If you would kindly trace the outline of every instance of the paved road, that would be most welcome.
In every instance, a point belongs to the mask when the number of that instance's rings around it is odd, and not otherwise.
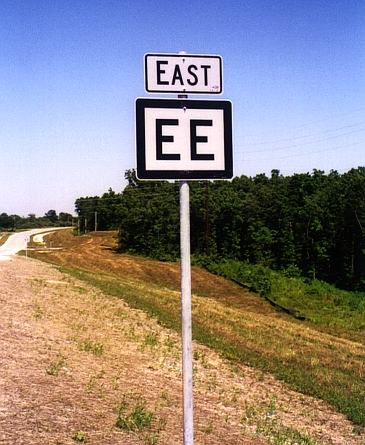
[[[30,239],[30,237],[36,234],[48,232],[49,233],[53,231],[67,229],[63,227],[61,228],[52,228],[34,229],[16,233],[10,236],[4,244],[0,248],[0,261],[9,260],[11,256],[17,253],[22,250],[25,250],[27,243]]]

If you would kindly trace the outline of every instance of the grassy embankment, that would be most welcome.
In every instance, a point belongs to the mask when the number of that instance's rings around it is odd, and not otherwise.
[[[325,400],[358,425],[365,426],[365,393],[364,296],[360,294],[345,293],[322,283],[305,284],[304,280],[289,278],[258,268],[255,273],[252,267],[249,281],[242,265],[225,263],[204,265],[215,273],[225,275],[259,291],[273,302],[290,309],[286,313],[264,301],[261,297],[242,292],[241,299],[237,295],[233,298],[217,296],[201,287],[193,293],[193,337],[199,342],[215,349],[223,356],[235,363],[245,363],[276,376],[300,392]],[[153,316],[163,325],[180,332],[180,297],[177,283],[173,283],[160,274],[157,281],[150,270],[148,278],[141,280],[129,275],[128,268],[119,271],[110,267],[118,260],[103,261],[100,257],[100,263],[96,264],[95,255],[88,265],[88,257],[73,261],[73,255],[63,257],[59,252],[57,257],[48,256],[48,260],[63,265],[61,269],[97,287],[107,294],[124,299],[130,306],[141,309]],[[139,267],[143,267],[143,259],[128,258],[128,262],[139,261]],[[163,266],[156,261],[153,268],[157,272]],[[258,304],[252,304],[253,298]],[[195,275],[200,272],[195,268]]]
[[[8,238],[12,235],[12,233],[6,232],[0,232],[0,246],[4,244]]]
[[[300,277],[291,277],[279,272],[274,271],[262,266],[253,265],[233,260],[222,260],[218,261],[207,258],[196,258],[195,263],[203,267],[210,272],[227,278],[259,294],[267,300],[270,304],[300,320],[306,320],[335,334],[349,335],[352,339],[358,335],[360,341],[364,340],[365,326],[365,293],[341,290],[327,283],[317,280],[307,280]]]

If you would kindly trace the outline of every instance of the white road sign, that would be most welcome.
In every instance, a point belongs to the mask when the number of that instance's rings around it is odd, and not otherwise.
[[[140,98],[136,102],[136,134],[137,156],[137,176],[141,179],[218,179],[229,178],[233,177],[232,152],[232,107],[230,101],[213,101]]]
[[[145,88],[147,92],[173,93],[218,94],[222,93],[222,59],[220,56],[210,55],[168,54],[145,54]]]

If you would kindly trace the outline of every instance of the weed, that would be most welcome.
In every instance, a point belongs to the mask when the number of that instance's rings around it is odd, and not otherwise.
[[[153,433],[146,433],[142,435],[142,439],[145,445],[157,445],[159,440],[159,433],[155,432],[151,432]]]
[[[276,408],[276,398],[272,398],[268,404],[256,405],[250,405],[246,407],[245,412],[241,420],[243,426],[247,424],[252,426],[256,426],[256,433],[266,438],[269,444],[276,445],[319,445],[317,441],[313,438],[290,427],[285,426],[275,418]]]
[[[269,417],[276,415],[277,409],[276,405],[277,399],[275,396],[271,398],[269,403],[267,407],[266,414]]]
[[[255,423],[256,419],[260,416],[262,412],[260,408],[255,405],[248,405],[245,409],[244,415],[242,416],[241,421],[242,423],[246,423],[246,422],[250,424]]]
[[[84,294],[88,292],[88,289],[85,288],[80,286],[74,286],[74,289],[78,291],[79,294]]]
[[[139,342],[140,338],[139,334],[136,331],[135,326],[131,325],[125,333],[127,338],[132,341],[135,342]]]
[[[150,333],[145,336],[144,345],[152,348],[157,346],[158,344],[158,337],[156,333]]]
[[[195,361],[199,361],[204,368],[209,368],[209,363],[206,355],[205,352],[194,350],[193,355],[193,357]]]
[[[237,375],[242,375],[243,377],[243,373],[241,369],[237,363],[233,362],[228,362],[228,365],[232,372]]]
[[[82,323],[78,322],[74,322],[70,323],[70,325],[71,329],[77,333],[83,330],[84,329],[84,325]]]
[[[168,406],[166,407],[172,406],[172,400],[169,394],[165,389],[164,392],[163,390],[160,397],[161,399],[161,405],[164,406]]]
[[[168,351],[170,352],[176,347],[176,343],[169,335],[167,339],[166,339],[164,343]]]
[[[33,315],[36,320],[40,320],[43,317],[44,313],[42,308],[38,302],[37,301],[34,305],[34,310]]]
[[[209,391],[215,391],[217,387],[218,383],[217,373],[211,373],[209,377],[210,377],[208,381],[207,382],[207,387]]]
[[[230,402],[234,403],[234,404],[238,402],[238,399],[240,395],[240,390],[236,388],[233,388],[232,393],[230,398]]]
[[[85,352],[89,352],[95,355],[96,356],[100,356],[104,353],[104,348],[103,344],[98,342],[94,342],[90,340],[85,340],[79,344],[79,348],[80,350]]]
[[[91,375],[88,383],[87,384],[86,389],[87,393],[91,393],[92,392],[97,388],[100,381],[104,378],[105,372],[106,371],[102,370],[100,372],[94,375]]]
[[[126,310],[121,308],[118,308],[117,310],[116,308],[115,315],[118,317],[123,320],[127,318]]]
[[[77,442],[84,443],[86,442],[87,438],[87,436],[85,432],[81,431],[77,431],[72,435],[72,439]]]
[[[212,421],[209,421],[207,424],[200,427],[200,431],[205,434],[208,435],[212,434],[213,432],[213,425]]]
[[[125,397],[119,406],[118,411],[118,415],[116,425],[119,429],[136,432],[147,428],[151,428],[154,417],[154,414],[146,408],[146,402],[139,396],[134,406],[130,407]]]
[[[277,421],[272,419],[267,419],[264,421],[258,422],[256,430],[257,434],[262,435],[267,438],[270,444],[275,445],[319,445],[319,443],[313,438],[290,427],[286,427]]]
[[[353,433],[357,435],[360,435],[364,433],[365,432],[365,428],[361,426],[357,425],[356,424],[353,428]]]
[[[49,366],[46,370],[46,372],[48,375],[57,376],[59,375],[59,373],[66,363],[65,359],[63,356],[59,356],[55,361],[51,362]]]
[[[157,445],[161,430],[165,427],[165,422],[157,417],[153,411],[149,410],[143,397],[137,394],[137,395],[124,396],[118,408],[118,414],[116,423],[116,427],[125,431],[134,433],[142,440],[145,445]]]

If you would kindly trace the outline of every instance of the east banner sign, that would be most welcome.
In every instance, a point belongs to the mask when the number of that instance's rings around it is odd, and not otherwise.
[[[192,94],[218,94],[222,93],[222,60],[221,56],[207,55],[164,54],[145,54],[145,88],[148,93],[169,93]]]
[[[228,179],[233,176],[232,145],[232,105],[230,101],[191,100],[179,99],[157,99],[141,98],[136,100],[136,135],[137,157],[137,178],[142,179],[155,180],[162,179],[174,179],[179,180]]]

